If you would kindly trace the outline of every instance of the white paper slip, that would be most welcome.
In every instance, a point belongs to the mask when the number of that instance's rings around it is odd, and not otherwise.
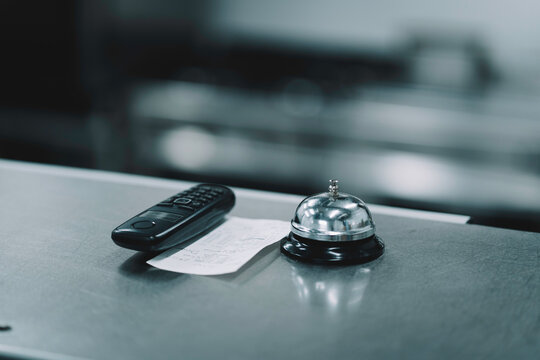
[[[168,250],[152,259],[147,261],[148,264],[163,270],[200,275],[217,275],[235,272],[239,269],[260,251],[264,248],[274,243],[287,235],[290,226],[289,222],[278,220],[254,219],[231,217],[218,227],[192,244],[182,249],[173,248]]]

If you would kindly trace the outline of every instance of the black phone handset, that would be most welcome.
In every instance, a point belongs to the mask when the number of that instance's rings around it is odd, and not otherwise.
[[[235,203],[235,196],[232,190],[225,186],[216,184],[200,184],[179,193],[151,207],[125,222],[113,230],[111,235],[113,242],[122,247],[140,251],[157,251],[164,250],[189,240],[202,233],[217,224],[231,210]]]

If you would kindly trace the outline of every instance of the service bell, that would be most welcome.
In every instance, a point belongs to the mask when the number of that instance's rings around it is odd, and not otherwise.
[[[384,245],[382,241],[375,233],[375,226],[370,211],[364,202],[357,197],[344,193],[339,193],[338,180],[330,180],[329,191],[305,198],[298,206],[291,224],[291,231],[288,236],[281,241],[281,251],[288,256],[304,261],[327,264],[356,264],[371,261],[381,256],[384,251]]]

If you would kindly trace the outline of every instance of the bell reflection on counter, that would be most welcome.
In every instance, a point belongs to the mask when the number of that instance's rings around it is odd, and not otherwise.
[[[359,309],[369,281],[371,269],[368,265],[358,266],[335,266],[333,267],[312,265],[299,262],[288,261],[291,267],[291,277],[297,291],[300,302],[312,306],[329,314],[349,314]],[[314,277],[314,270],[316,274]]]
[[[371,261],[381,256],[384,251],[384,245],[382,241],[375,233],[375,226],[370,212],[365,203],[357,197],[339,192],[338,180],[330,180],[329,191],[306,198],[297,207],[294,218],[291,222],[291,231],[288,236],[281,241],[281,251],[288,256],[299,260],[323,264],[357,264]]]

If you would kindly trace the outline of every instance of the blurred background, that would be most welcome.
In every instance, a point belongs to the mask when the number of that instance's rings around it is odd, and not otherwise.
[[[209,182],[308,195],[324,191],[330,178],[340,179],[343,190],[374,203],[471,215],[474,223],[540,232],[540,54],[540,2],[529,0],[502,1],[486,0],[411,0],[403,3],[387,0],[269,0],[152,0],[21,0],[0,2],[2,48],[0,60],[0,158],[6,158]]]

